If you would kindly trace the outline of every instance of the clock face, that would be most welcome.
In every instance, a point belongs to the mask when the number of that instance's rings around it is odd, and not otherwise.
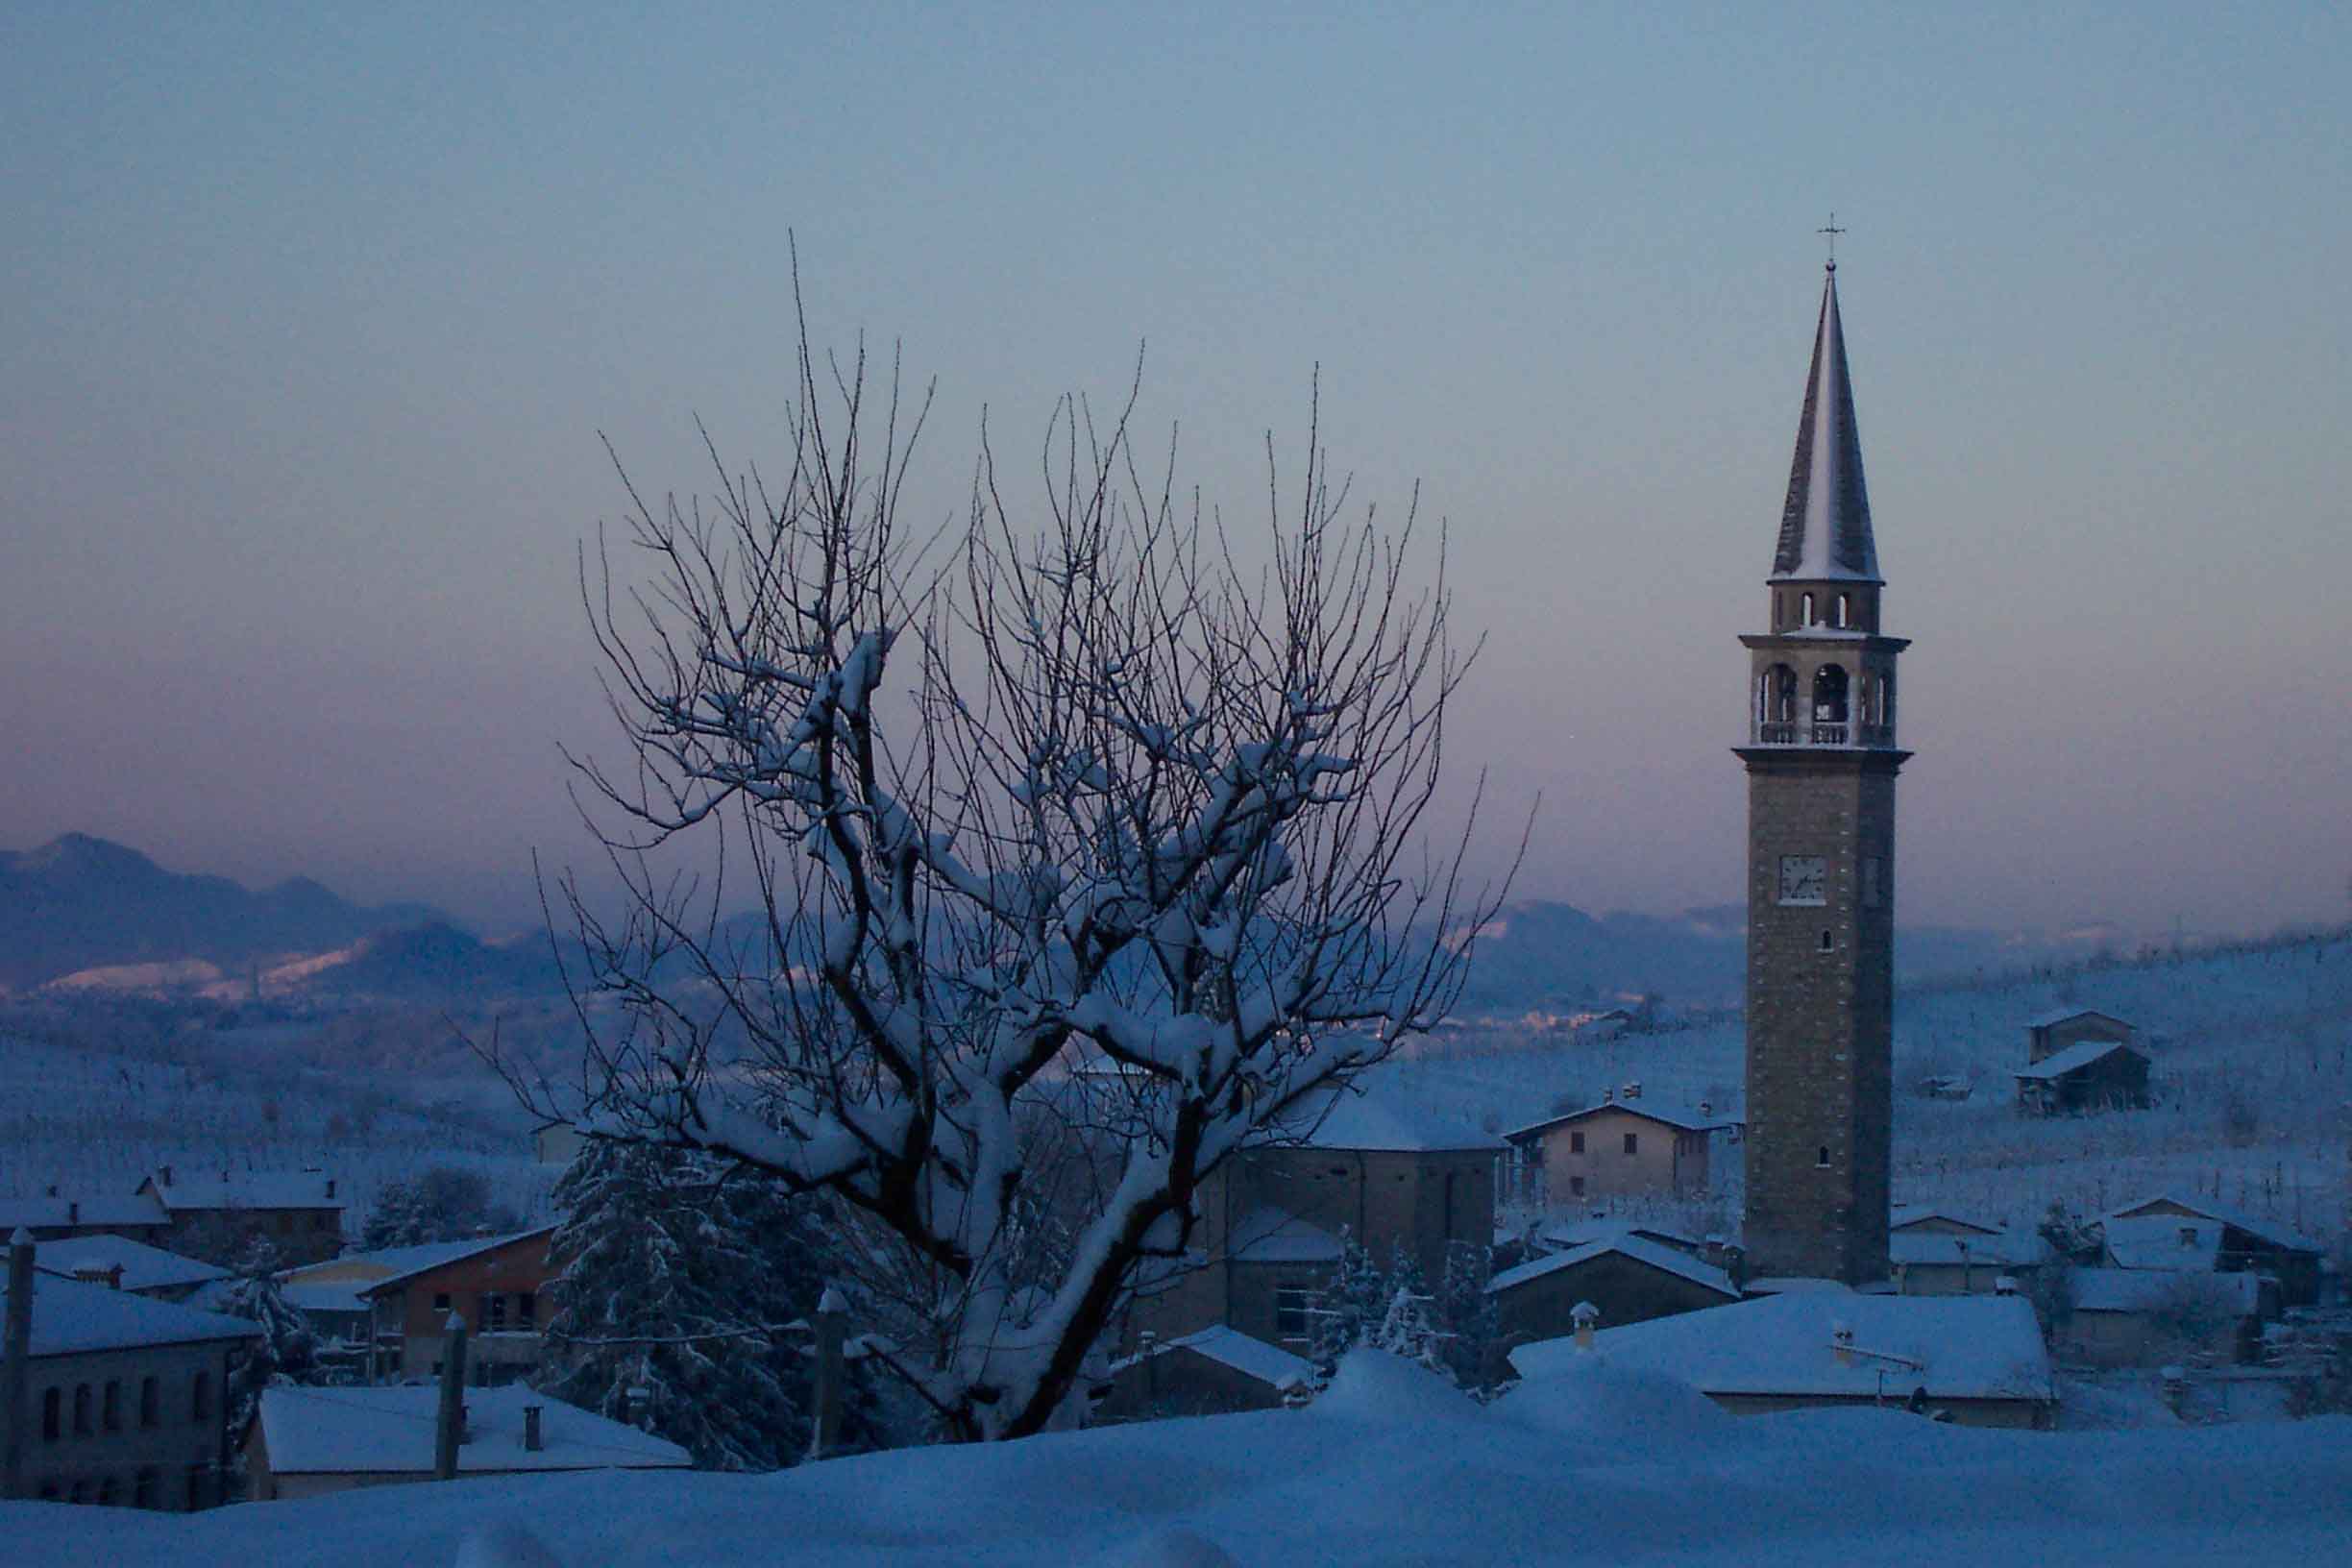
[[[1826,903],[1826,865],[1825,856],[1781,856],[1778,902],[1784,904],[1820,905]]]

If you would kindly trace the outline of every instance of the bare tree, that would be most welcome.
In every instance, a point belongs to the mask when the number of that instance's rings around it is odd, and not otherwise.
[[[886,1319],[886,1352],[958,1437],[999,1439],[1040,1431],[1071,1397],[1086,1360],[1152,1262],[1185,1255],[1200,1180],[1242,1143],[1298,1134],[1349,1081],[1450,1007],[1491,896],[1459,894],[1463,837],[1427,844],[1446,708],[1475,651],[1450,640],[1442,560],[1426,587],[1411,575],[1412,511],[1391,534],[1367,507],[1352,522],[1311,424],[1303,472],[1286,486],[1267,439],[1267,533],[1246,540],[1177,485],[1174,449],[1148,472],[1129,439],[1136,387],[1110,422],[1066,397],[1048,425],[1039,502],[1008,500],[985,425],[964,526],[912,540],[899,527],[900,492],[931,396],[811,351],[803,317],[788,465],[779,483],[717,470],[713,498],[650,503],[630,482],[625,534],[650,582],[619,582],[604,540],[581,584],[628,749],[625,769],[576,758],[589,816],[627,889],[625,919],[603,919],[568,876],[558,894],[590,956],[573,992],[591,1042],[580,1104],[533,1099],[601,1135],[701,1147],[837,1197],[848,1211],[869,1309]],[[688,834],[719,846],[718,870],[692,881],[655,871],[651,849]],[[757,918],[721,919],[748,887]]]

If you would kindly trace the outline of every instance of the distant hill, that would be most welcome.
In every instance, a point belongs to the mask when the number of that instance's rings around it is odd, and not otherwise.
[[[295,954],[343,946],[389,927],[449,924],[448,916],[425,905],[356,906],[310,879],[298,878],[257,893],[224,877],[167,871],[136,849],[75,832],[28,851],[0,851],[0,987],[22,991],[82,970],[200,961],[233,976]]]
[[[1531,1010],[1571,1011],[1593,1004],[1615,1005],[1652,992],[1679,1007],[1735,1006],[1741,1004],[1746,958],[1745,909],[1737,905],[1710,906],[1665,917],[1620,911],[1595,917],[1563,902],[1529,901],[1507,906],[1481,931],[1471,975],[1459,1011],[1464,1016]],[[1897,976],[1907,981],[2009,968],[2054,958],[2088,956],[2089,949],[2062,939],[1959,928],[1904,927],[1897,933]]]

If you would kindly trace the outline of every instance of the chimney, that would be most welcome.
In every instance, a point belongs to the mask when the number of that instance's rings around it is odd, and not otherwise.
[[[1712,1111],[1711,1102],[1706,1100],[1701,1100],[1698,1105],[1699,1114],[1703,1117],[1710,1115]]]
[[[159,1167],[159,1185],[169,1188],[173,1183],[173,1169],[171,1165],[165,1164]]]
[[[1601,1314],[1599,1309],[1589,1301],[1579,1301],[1572,1310],[1575,1342],[1579,1352],[1592,1352],[1596,1347],[1596,1327]]]
[[[1605,1088],[1603,1103],[1605,1105],[1614,1103],[1615,1091],[1613,1088]]]
[[[1850,1324],[1842,1321],[1832,1323],[1831,1332],[1832,1347],[1840,1365],[1852,1365],[1852,1357],[1854,1334]]]
[[[68,1200],[68,1225],[73,1226],[79,1226],[79,1205],[78,1200]]]
[[[334,1178],[329,1178],[325,1185],[325,1197],[331,1200],[335,1197],[335,1188],[336,1184]]]
[[[2019,1283],[2015,1277],[2006,1274],[1997,1277],[1995,1284],[1995,1294],[2002,1296],[2013,1296],[2019,1294]]]
[[[648,1385],[640,1383],[629,1385],[625,1394],[625,1421],[631,1426],[644,1429],[649,1416],[651,1391]]]
[[[1629,1081],[1625,1085],[1623,1095],[1626,1100],[1630,1101],[1638,1099],[1642,1091],[1642,1087],[1640,1081]]]
[[[539,1452],[543,1450],[542,1422],[543,1406],[535,1404],[524,1406],[524,1449],[529,1452]]]

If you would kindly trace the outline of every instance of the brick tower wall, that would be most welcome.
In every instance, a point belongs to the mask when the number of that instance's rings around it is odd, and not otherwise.
[[[1751,1274],[1830,1277],[1856,1284],[1886,1278],[1892,1095],[1891,1085],[1894,787],[1900,752],[1801,748],[1743,750],[1750,773],[1750,861],[1747,1025],[1748,1119],[1746,1251]],[[1825,902],[1792,906],[1779,903],[1781,860],[1792,854],[1825,860]],[[1874,886],[1864,863],[1876,861]]]

